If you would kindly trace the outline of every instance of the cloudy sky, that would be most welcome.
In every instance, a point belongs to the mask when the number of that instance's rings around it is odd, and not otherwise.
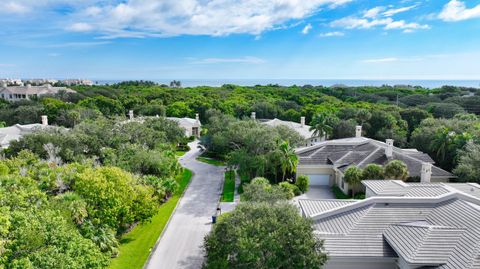
[[[307,79],[480,79],[480,0],[404,0],[398,1],[376,0],[63,0],[0,0],[0,77],[31,77],[113,79]]]

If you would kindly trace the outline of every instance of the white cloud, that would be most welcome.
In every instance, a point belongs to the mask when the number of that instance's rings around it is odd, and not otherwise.
[[[92,26],[94,30],[111,37],[129,36],[133,32],[137,37],[148,36],[207,35],[220,36],[239,33],[258,35],[266,31],[275,29],[294,20],[299,20],[312,15],[324,6],[332,8],[349,2],[353,0],[265,0],[261,1],[255,0],[165,0],[160,1],[142,0],[128,0],[118,4],[108,5],[92,5],[76,15],[77,23],[86,23]],[[74,23],[69,27],[75,30]]]
[[[437,16],[441,19],[445,21],[458,21],[470,19],[475,18],[480,18],[480,4],[472,8],[467,8],[465,3],[461,1],[456,0],[452,0],[444,6],[442,12]]]
[[[4,13],[23,14],[29,12],[30,10],[28,7],[20,3],[12,1],[7,1],[3,3],[0,3],[0,13]]]
[[[387,17],[390,17],[396,15],[396,14],[408,11],[416,7],[417,7],[417,5],[413,5],[411,6],[403,7],[399,8],[386,10],[386,11],[381,14]]]
[[[365,18],[349,17],[344,18],[333,21],[330,25],[333,27],[339,27],[349,29],[368,29],[377,27],[382,26],[384,30],[401,29],[405,32],[410,32],[414,30],[423,29],[429,29],[430,27],[429,25],[416,23],[408,23],[403,20],[399,20],[397,21],[391,18],[375,19],[370,20]]]
[[[17,65],[13,64],[0,63],[0,67],[13,67]]]
[[[91,24],[85,23],[81,23],[75,23],[69,26],[67,29],[68,30],[75,32],[87,32],[93,30],[93,26]]]
[[[340,37],[346,35],[342,32],[336,31],[332,32],[329,32],[320,34],[320,37]]]
[[[313,28],[311,24],[310,23],[308,24],[303,28],[302,33],[303,34],[308,34],[311,29]]]
[[[71,42],[55,44],[45,45],[41,47],[50,48],[75,48],[90,47],[104,45],[112,43],[108,41],[98,41],[96,42]]]
[[[386,8],[381,6],[377,6],[377,7],[372,8],[364,12],[364,13],[363,17],[368,18],[376,18],[380,13],[381,12],[385,10]]]
[[[367,63],[382,63],[395,62],[399,61],[399,59],[394,57],[389,57],[391,58],[387,58],[371,59],[367,59],[362,61],[362,62]]]
[[[198,59],[192,58],[191,64],[212,64],[231,63],[238,63],[257,64],[261,64],[266,62],[266,61],[260,58],[249,56],[245,56],[247,57],[235,58],[212,58]]]

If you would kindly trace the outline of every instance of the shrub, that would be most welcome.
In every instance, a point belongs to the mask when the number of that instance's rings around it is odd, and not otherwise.
[[[294,189],[296,186],[287,182],[282,182],[280,183],[279,184],[280,188],[284,191],[288,199],[292,199],[295,195],[293,187]]]
[[[383,167],[377,164],[369,164],[363,169],[362,174],[362,180],[377,180],[384,179],[384,171]]]
[[[305,175],[302,175],[297,177],[295,184],[302,193],[304,193],[308,191],[309,187],[309,177]]]

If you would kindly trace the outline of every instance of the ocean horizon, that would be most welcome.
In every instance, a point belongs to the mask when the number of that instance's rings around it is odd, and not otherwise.
[[[218,87],[227,84],[232,84],[242,86],[249,86],[275,84],[283,86],[291,86],[295,85],[300,86],[306,85],[321,86],[346,85],[351,87],[368,86],[378,86],[387,85],[391,86],[400,85],[419,86],[432,89],[448,85],[449,86],[465,87],[480,88],[480,80],[409,80],[405,79],[397,80],[372,80],[350,79],[175,79],[181,81],[183,87],[190,87],[203,86]],[[127,81],[130,79],[120,80],[97,80],[93,79],[94,83],[101,85],[117,83],[123,81]],[[173,79],[142,79],[145,80],[153,81],[159,84],[169,84]],[[132,79],[136,81],[141,79]]]

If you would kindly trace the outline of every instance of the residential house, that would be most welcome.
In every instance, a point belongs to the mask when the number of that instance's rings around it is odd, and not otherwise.
[[[9,147],[12,140],[13,141],[18,140],[23,136],[30,133],[34,132],[34,131],[43,129],[48,127],[48,120],[47,116],[41,116],[42,122],[41,124],[32,124],[22,125],[18,124],[8,127],[0,128],[0,148],[4,149]]]
[[[406,269],[422,268],[437,269],[469,269],[480,268],[480,185],[469,183],[405,183],[397,181],[364,181],[366,188],[371,190],[370,197],[364,200],[298,200],[303,216],[313,219],[314,234],[324,242],[324,250],[329,256],[325,269],[389,269],[393,268]]]
[[[2,82],[0,89],[0,97],[8,101],[16,101],[34,98],[38,97],[42,95],[51,94],[56,94],[62,91],[69,93],[72,93],[76,91],[63,87],[54,87],[48,84],[41,86],[31,86],[29,83],[25,86],[7,86],[5,82]]]
[[[171,117],[166,117],[166,119],[173,121],[178,123],[179,126],[185,130],[185,136],[189,137],[193,136],[196,137],[200,137],[201,131],[201,126],[202,126],[199,118],[199,114],[197,112],[195,119],[184,117],[185,118]],[[144,122],[143,121],[145,117],[141,117],[135,119],[133,110],[130,110],[128,116],[130,121],[131,120],[136,120],[142,122]]]
[[[362,137],[362,130],[361,126],[356,126],[356,137],[351,138],[323,141],[313,146],[297,150],[297,154],[299,157],[299,163],[297,169],[297,175],[306,175],[310,177],[310,185],[330,186],[337,185],[343,192],[348,194],[352,189],[347,182],[344,181],[344,173],[347,168],[354,165],[358,167],[363,168],[369,164],[375,164],[384,165],[393,160],[399,160],[405,163],[408,168],[409,177],[418,178],[425,182],[448,182],[454,175],[434,165],[434,161],[425,153],[412,149],[403,149],[393,146],[394,140],[388,139],[384,142]],[[364,187],[358,186],[360,192]]]
[[[286,121],[275,118],[276,119],[259,119],[259,123],[272,127],[281,126],[285,126],[297,132],[300,136],[304,138],[304,147],[312,146],[320,142],[325,140],[325,137],[314,136],[314,131],[310,130],[311,126],[305,124],[305,117],[301,117],[299,122]],[[256,112],[252,112],[251,117],[252,119],[256,120]]]

